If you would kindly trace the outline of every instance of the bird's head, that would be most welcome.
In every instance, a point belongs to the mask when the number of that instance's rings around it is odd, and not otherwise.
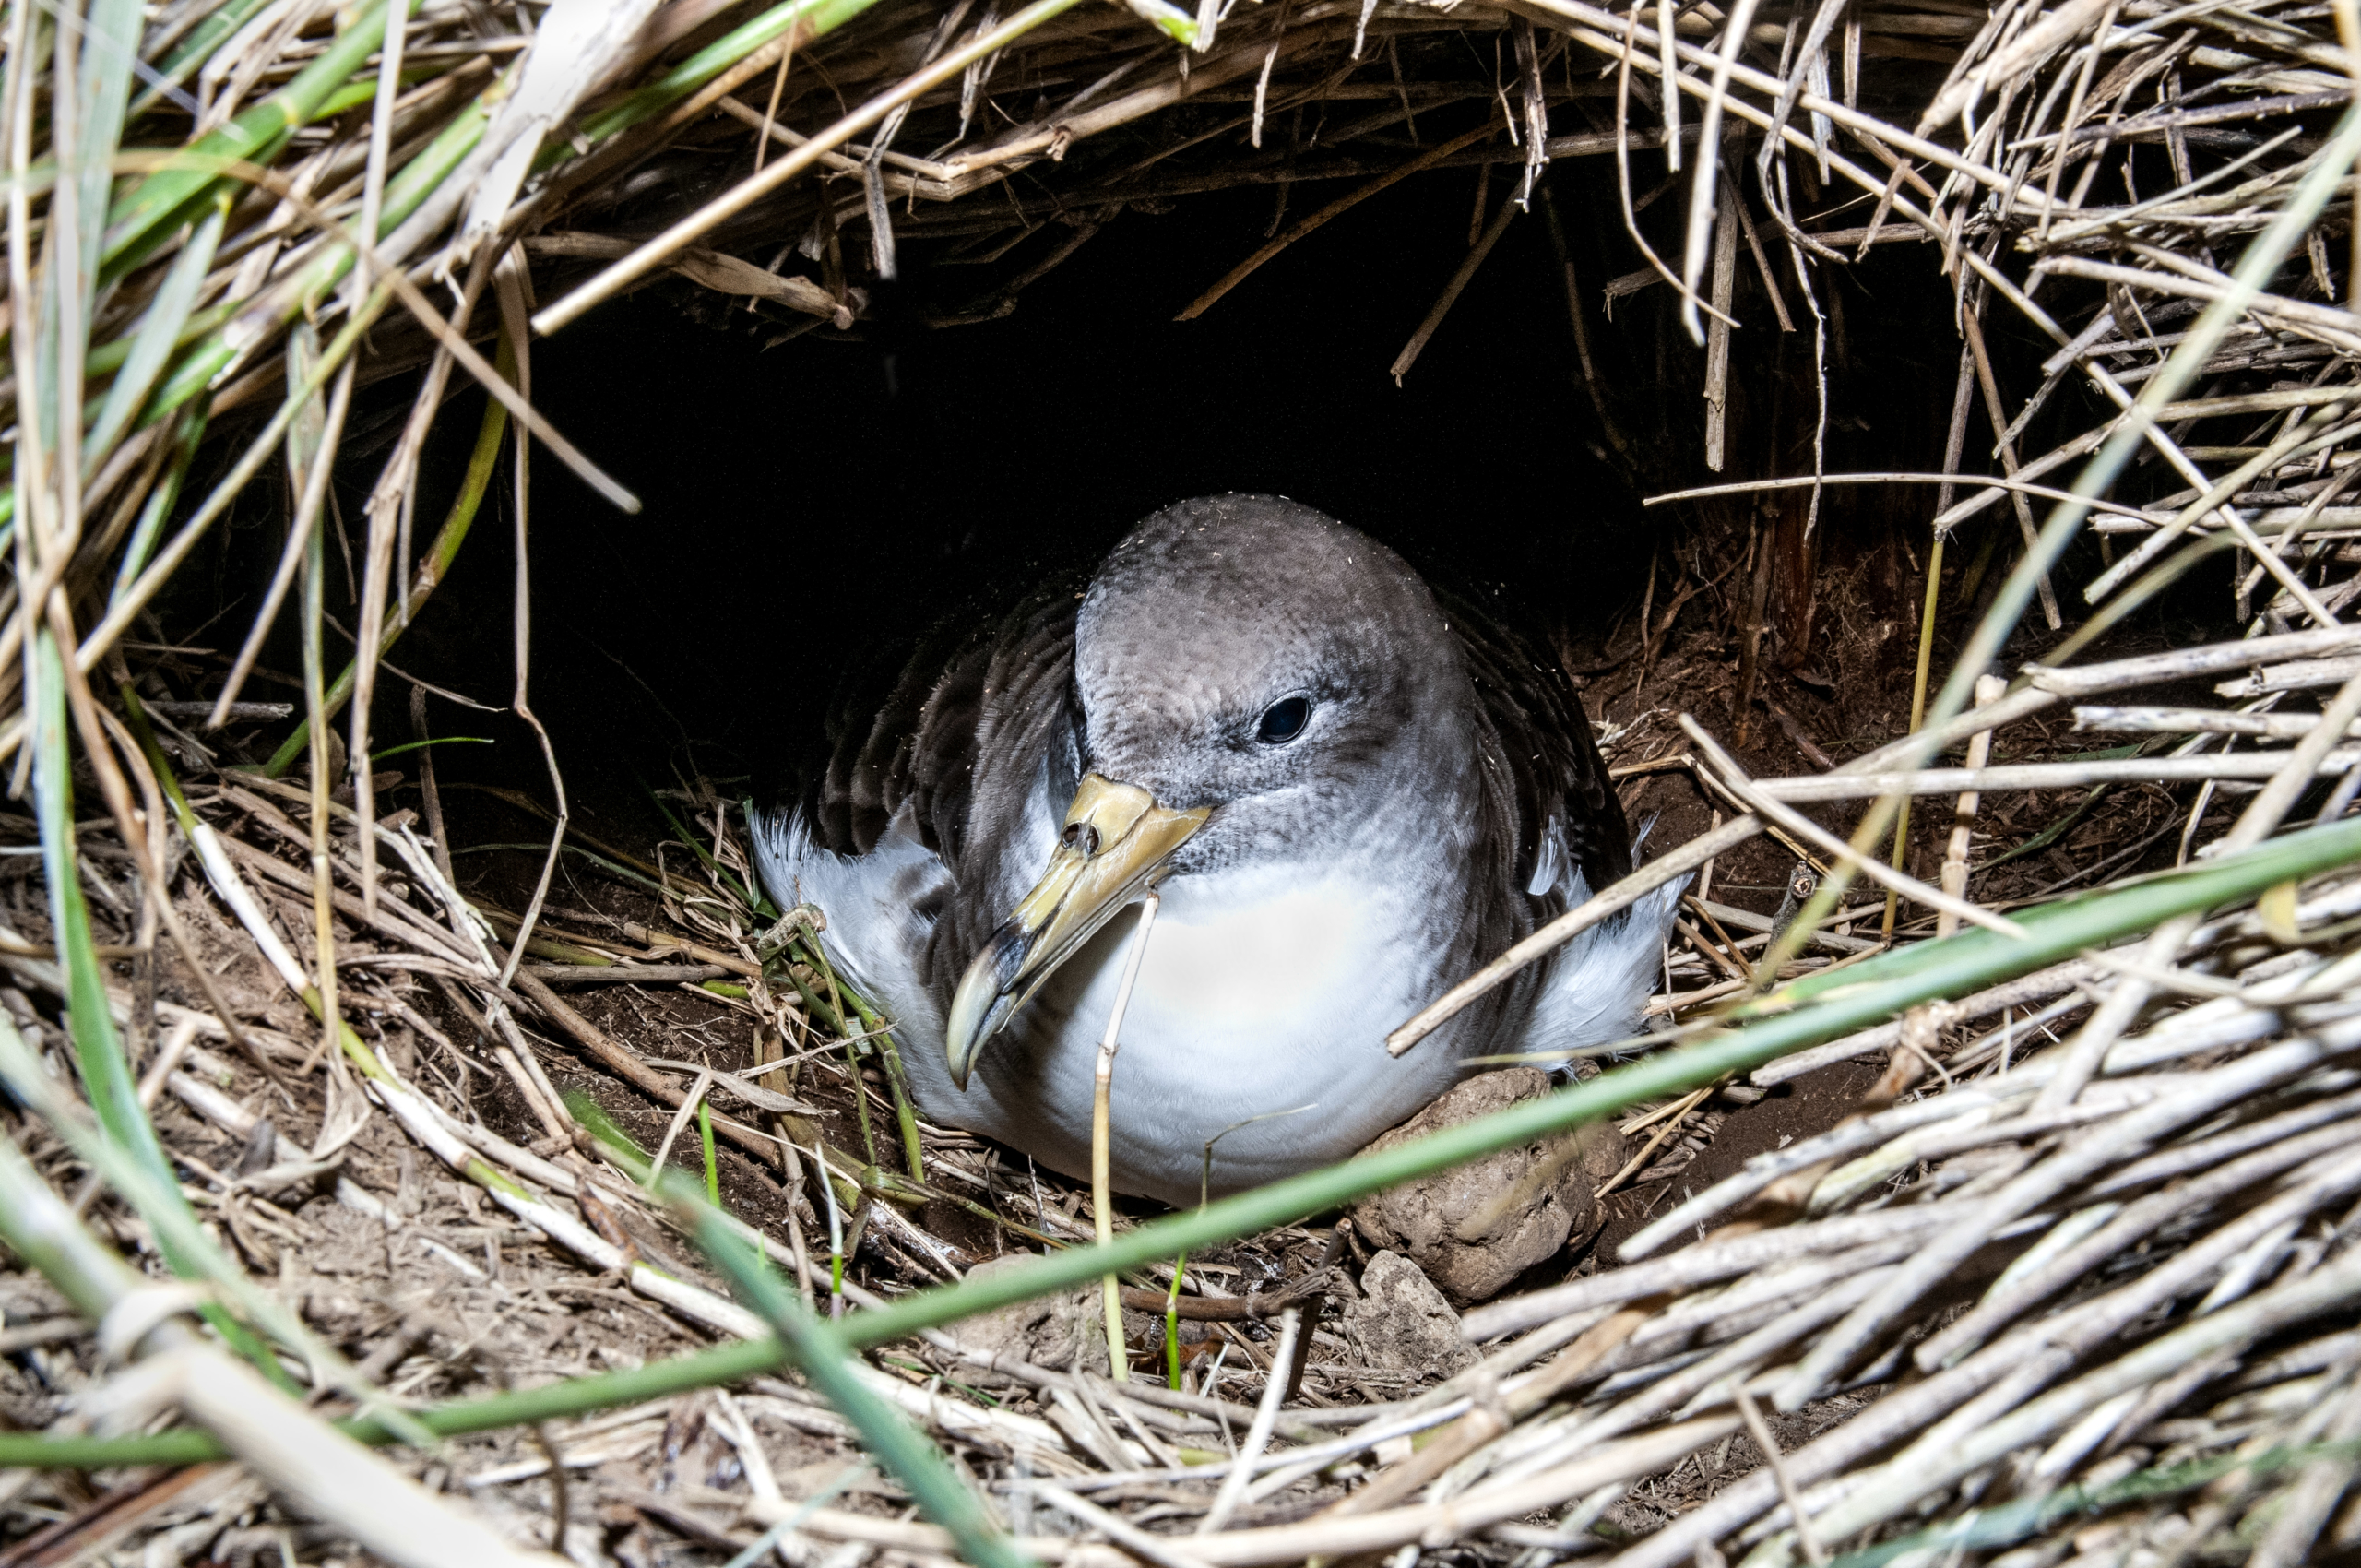
[[[1094,576],[1079,611],[1074,662],[1084,779],[1066,814],[1049,870],[970,963],[955,997],[945,1034],[952,1072],[962,1087],[977,1053],[1016,1009],[1108,920],[1157,881],[1247,863],[1319,862],[1350,838],[1378,829],[1364,802],[1390,797],[1393,778],[1429,767],[1436,756],[1470,758],[1475,747],[1451,728],[1470,723],[1465,661],[1423,581],[1389,549],[1322,514],[1280,498],[1230,495],[1184,502],[1147,518],[1118,545]]]

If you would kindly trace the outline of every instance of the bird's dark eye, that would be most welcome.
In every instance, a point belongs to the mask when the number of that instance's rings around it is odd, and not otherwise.
[[[1261,718],[1256,737],[1263,743],[1275,745],[1288,742],[1300,734],[1307,725],[1311,710],[1311,699],[1300,695],[1280,700],[1267,709]]]

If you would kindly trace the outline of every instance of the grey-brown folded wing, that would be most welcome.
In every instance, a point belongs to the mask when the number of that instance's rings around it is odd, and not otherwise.
[[[919,911],[936,923],[923,967],[929,987],[950,984],[1030,877],[1024,861],[1049,849],[1026,831],[1028,808],[1044,792],[1062,809],[1078,781],[1071,663],[1077,600],[1074,584],[1061,577],[995,615],[951,617],[911,642],[884,649],[841,684],[826,721],[825,754],[806,772],[799,802],[814,847],[845,856],[867,856],[897,823],[943,861],[950,875],[942,908]]]
[[[1565,850],[1595,893],[1623,877],[1631,870],[1629,829],[1579,698],[1562,670],[1474,603],[1440,593],[1437,598],[1465,650],[1483,713],[1491,731],[1487,750],[1488,795],[1508,827],[1495,841],[1515,846],[1514,886],[1526,887],[1546,851],[1546,837],[1553,816],[1561,824]]]

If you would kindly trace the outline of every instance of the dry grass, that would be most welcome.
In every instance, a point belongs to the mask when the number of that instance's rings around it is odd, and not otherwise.
[[[514,38],[492,11],[432,5],[388,31],[385,7],[98,4],[7,10],[13,572],[0,597],[6,751],[36,810],[6,829],[6,1182],[4,1562],[500,1559],[556,1543],[577,1561],[892,1558],[1233,1563],[1607,1557],[1622,1565],[1985,1556],[2013,1563],[2306,1560],[2361,1544],[2355,1049],[2361,634],[2340,621],[2355,592],[2356,53],[2355,8],[2080,0],[2059,6],[1590,7],[1580,0],[1218,8],[829,5],[559,7]],[[1687,1040],[1385,1167],[1400,1176],[1619,1110],[1631,1113],[1606,1230],[1571,1273],[1460,1317],[1313,1217],[1375,1181],[1352,1167],[1117,1235],[1134,1288],[1189,1299],[1184,1390],[1162,1387],[1163,1324],[1133,1310],[1134,1377],[1106,1377],[1085,1195],[909,1112],[884,1030],[753,889],[730,807],[701,785],[663,851],[583,837],[555,772],[532,829],[549,847],[493,884],[458,873],[428,752],[381,807],[375,663],[453,564],[481,504],[513,420],[621,505],[631,500],[530,411],[531,337],[662,274],[795,333],[858,331],[910,245],[984,279],[938,327],[997,316],[1120,211],[1250,183],[1275,187],[1267,242],[1187,307],[1194,315],[1352,204],[1437,166],[1500,162],[1546,202],[1544,163],[1613,157],[1645,268],[1606,285],[1609,299],[1664,291],[1702,357],[1708,466],[1726,466],[1734,324],[1811,335],[1822,386],[1830,269],[1900,239],[1952,283],[1961,343],[1948,460],[1933,474],[1781,474],[1732,482],[1772,517],[1728,560],[1643,605],[1621,777],[1688,776],[1722,819],[1469,982],[1480,986],[1668,876],[1753,861],[1808,873],[1776,916],[1699,890],[1650,1015]],[[1786,778],[1750,778],[1651,670],[1683,603],[1706,591],[1741,642],[1730,707],[1821,747],[1762,687],[1764,585],[1834,483],[1922,487],[1934,523],[1909,734]],[[159,650],[141,617],[262,469],[282,462],[293,521],[267,609],[198,716],[143,715]],[[358,664],[338,679],[323,655],[325,496],[356,385],[402,374],[418,390],[367,505]],[[2078,658],[2186,572],[2226,554],[2240,640],[2090,665]],[[281,721],[237,707],[263,636],[284,611],[303,632],[306,726],[259,772],[219,767],[209,725]],[[493,386],[467,490],[429,541],[412,514],[421,446],[454,371]],[[2023,547],[1936,687],[1944,540],[1987,512]],[[1394,368],[1410,368],[1523,206],[1504,194]],[[1989,346],[2003,325],[2056,345],[2038,386],[2010,386]],[[2059,637],[2011,683],[1975,688],[2029,614]],[[1952,802],[1933,863],[1910,861],[1904,800]],[[638,1181],[649,1148],[704,1182],[724,1215]],[[1618,396],[1592,361],[1572,267],[1577,357],[1613,445]],[[1838,1088],[1808,1118],[1762,1095],[1815,1072]],[[568,846],[607,867],[586,909],[554,873]],[[182,490],[210,428],[233,460],[204,495]],[[2140,750],[2090,757],[2051,722],[2068,716]],[[2164,148],[2169,188],[2130,189],[2131,146]],[[362,1436],[420,1446],[386,1460],[330,1434],[316,1404]]]

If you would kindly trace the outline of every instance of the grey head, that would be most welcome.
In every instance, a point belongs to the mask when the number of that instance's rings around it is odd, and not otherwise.
[[[968,966],[950,1007],[945,1039],[953,1074],[962,1084],[977,1052],[1063,960],[1150,884],[1243,866],[1314,862],[1355,851],[1443,861],[1462,856],[1474,827],[1477,707],[1465,655],[1423,581],[1389,549],[1315,510],[1275,496],[1231,495],[1180,502],[1144,520],[1111,552],[1091,581],[1077,618],[1074,659],[1083,777],[1048,870]]]
[[[1335,837],[1371,831],[1367,808],[1406,779],[1431,793],[1474,752],[1475,708],[1465,656],[1424,581],[1389,548],[1309,506],[1268,495],[1228,495],[1183,501],[1144,520],[1110,553],[1089,586],[1077,623],[1074,668],[1086,771],[1140,787],[1170,809],[1210,809],[1212,816],[1171,859],[1170,874],[1216,870],[1247,857],[1278,860],[1319,855]]]

